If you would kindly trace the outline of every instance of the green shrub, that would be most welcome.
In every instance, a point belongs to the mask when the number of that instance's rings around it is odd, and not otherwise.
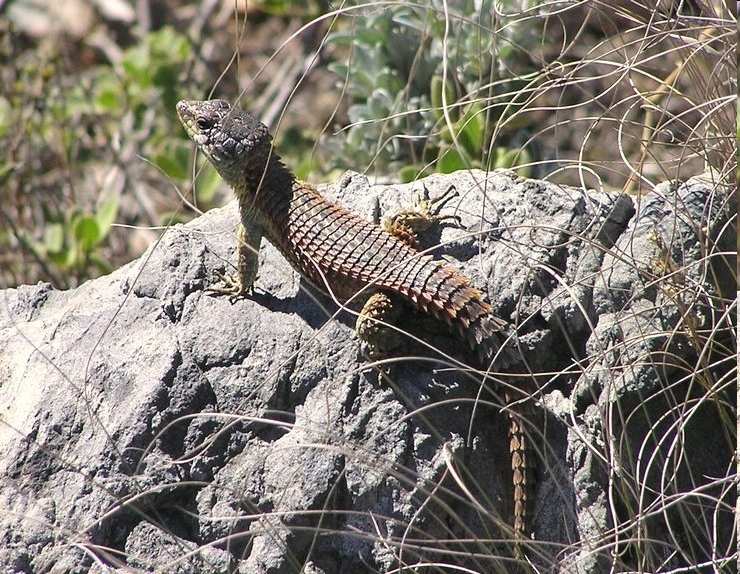
[[[121,192],[143,184],[141,176],[152,169],[143,161],[136,161],[136,154],[149,158],[179,185],[190,181],[192,149],[176,118],[175,103],[183,94],[184,77],[193,54],[186,36],[166,27],[149,34],[123,51],[120,61],[87,67],[60,53],[56,44],[44,44],[30,51],[14,33],[3,36],[0,57],[14,64],[3,68],[0,78],[0,170],[4,226],[0,244],[11,249],[19,246],[20,252],[0,279],[10,284],[17,275],[25,282],[51,278],[59,287],[68,287],[91,276],[110,270],[109,230],[120,212]],[[214,170],[204,170],[199,179],[202,203],[211,200],[217,181]],[[118,166],[126,183],[112,192],[101,188],[100,176]],[[29,272],[28,262],[36,262],[35,271]]]
[[[504,27],[494,21],[493,0],[467,1],[455,4],[456,12],[450,11],[445,21],[442,2],[432,1],[428,7],[402,5],[387,7],[355,18],[351,27],[332,34],[328,42],[347,58],[329,65],[341,84],[347,81],[346,90],[351,102],[348,111],[349,126],[343,130],[344,137],[329,144],[336,167],[373,166],[382,172],[398,172],[405,182],[433,170],[445,173],[468,167],[510,167],[527,163],[532,159],[528,149],[512,148],[512,141],[522,141],[528,125],[513,121],[497,133],[493,144],[493,125],[505,118],[509,119],[517,109],[515,95],[535,69],[525,52],[538,42],[536,27],[513,23]],[[528,2],[511,0],[499,3],[504,10],[523,10]]]

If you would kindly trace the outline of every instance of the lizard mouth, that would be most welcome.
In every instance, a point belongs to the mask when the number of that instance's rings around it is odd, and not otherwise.
[[[193,119],[193,115],[191,111],[192,105],[190,101],[185,100],[177,101],[176,108],[177,114],[179,119],[184,124]]]
[[[196,115],[194,112],[196,101],[182,100],[176,104],[176,111],[179,119],[186,131],[188,135],[194,142],[200,146],[204,146],[208,142],[208,137],[200,132],[197,127],[196,120]]]

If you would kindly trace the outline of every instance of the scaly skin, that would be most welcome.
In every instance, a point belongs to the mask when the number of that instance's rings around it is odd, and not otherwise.
[[[494,315],[490,306],[469,279],[449,264],[419,253],[415,248],[414,221],[441,218],[427,211],[401,213],[396,219],[379,226],[322,197],[311,185],[296,181],[274,151],[267,128],[253,117],[221,100],[182,101],[177,104],[178,115],[189,136],[195,141],[237,196],[241,218],[238,249],[238,276],[216,291],[241,296],[250,290],[257,275],[258,251],[263,236],[276,246],[294,268],[315,285],[344,302],[363,290],[365,305],[357,321],[357,334],[373,349],[383,353],[399,341],[397,332],[382,326],[378,321],[393,323],[399,316],[399,299],[445,322],[484,357],[491,357],[505,337],[506,323]],[[518,416],[510,414],[515,506],[514,529],[515,539],[520,542],[525,535],[527,470],[526,440]],[[502,352],[498,365],[506,368],[509,358]]]

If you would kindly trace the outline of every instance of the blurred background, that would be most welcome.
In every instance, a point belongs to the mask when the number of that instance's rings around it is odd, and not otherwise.
[[[638,194],[667,179],[684,179],[711,168],[718,181],[735,181],[735,20],[729,2],[699,0],[680,2],[540,2],[532,0],[425,0],[421,2],[373,2],[202,0],[0,0],[0,288],[45,280],[66,289],[137,258],[170,224],[185,221],[232,198],[213,170],[197,156],[174,114],[178,99],[225,98],[251,111],[272,128],[280,154],[301,180],[331,183],[347,168],[367,174],[371,181],[412,181],[429,174],[467,168],[515,168],[524,176]]]

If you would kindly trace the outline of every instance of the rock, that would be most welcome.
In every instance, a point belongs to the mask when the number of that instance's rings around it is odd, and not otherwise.
[[[234,258],[236,207],[233,203],[183,226],[172,227],[143,257],[110,274],[63,293],[44,283],[0,291],[0,532],[0,566],[7,572],[206,572],[323,573],[383,571],[418,563],[453,564],[482,572],[508,568],[511,483],[506,419],[489,387],[429,356],[426,361],[403,360],[380,375],[361,358],[351,314],[307,289],[271,245],[263,245],[255,296],[234,302],[202,291]],[[645,556],[677,566],[710,558],[709,547],[725,548],[732,528],[713,530],[707,524],[731,525],[731,508],[718,505],[714,515],[695,492],[720,499],[733,448],[718,432],[729,364],[716,357],[729,352],[730,281],[711,279],[723,270],[728,211],[709,184],[696,179],[678,187],[662,186],[636,203],[633,198],[521,179],[509,172],[471,172],[432,176],[414,184],[371,187],[363,176],[350,173],[324,191],[369,218],[376,197],[384,212],[406,204],[424,185],[433,199],[454,185],[459,195],[444,210],[460,217],[461,227],[445,226],[425,237],[422,246],[455,263],[487,293],[498,314],[515,324],[522,373],[538,373],[540,419],[535,427],[539,475],[529,556],[540,567],[562,572],[599,572],[615,550],[626,550],[616,571],[634,569]],[[685,552],[667,556],[668,542],[680,535]],[[714,328],[714,346],[696,346]],[[642,528],[652,538],[628,546]]]
[[[649,560],[666,570],[681,569],[731,555],[734,499],[720,477],[728,477],[735,440],[722,433],[735,416],[729,406],[736,400],[725,379],[734,367],[727,362],[729,347],[735,345],[730,316],[725,315],[735,298],[735,230],[728,224],[731,196],[716,192],[709,182],[696,177],[684,184],[663,183],[638,203],[637,212],[601,264],[601,278],[593,290],[593,305],[598,317],[585,348],[590,361],[577,380],[572,395],[576,414],[582,414],[583,423],[570,430],[568,458],[575,485],[579,537],[583,544],[567,563],[566,572],[603,572],[610,569],[612,558],[608,552],[595,553],[593,548],[606,544],[612,549],[628,550],[622,561]],[[624,540],[642,538],[642,544],[629,547]],[[710,564],[694,571],[717,571]]]

